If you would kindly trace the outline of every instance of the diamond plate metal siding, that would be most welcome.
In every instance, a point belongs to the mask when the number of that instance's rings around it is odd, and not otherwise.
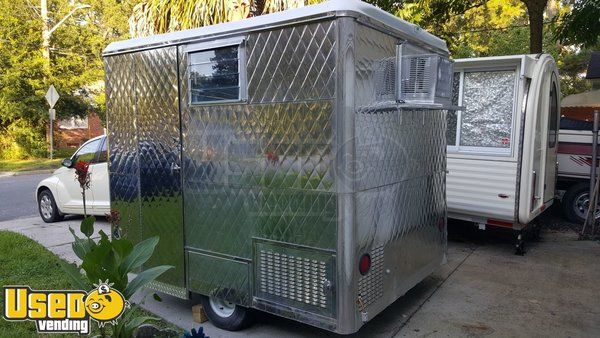
[[[109,150],[109,175],[111,199],[111,209],[119,212],[121,216],[121,225],[124,235],[136,243],[141,240],[141,230],[139,212],[140,203],[139,196],[139,169],[137,153],[137,136],[135,106],[135,92],[134,59],[131,53],[105,58],[107,119]]]
[[[175,286],[185,286],[181,187],[179,169],[181,165],[180,156],[180,136],[177,47],[171,47],[135,53],[136,105],[138,117],[139,144],[141,216],[143,228],[142,233],[143,240],[158,235],[160,239],[154,254],[145,265],[149,267],[161,265],[173,265],[174,267],[160,276],[157,280]]]
[[[250,264],[246,262],[237,261],[194,252],[187,252],[188,262],[187,271],[190,283],[188,287],[192,290],[205,290],[206,294],[238,304],[249,306],[251,305],[252,296],[250,288]]]
[[[379,82],[378,73],[383,63],[395,56],[396,39],[367,27],[359,25],[357,29],[355,64],[356,68],[355,76],[356,108],[354,116],[355,132],[355,174],[357,254],[382,250],[386,268],[391,267],[391,273],[382,277],[382,297],[365,285],[366,278],[377,279],[377,271],[371,271],[359,282],[357,293],[366,290],[368,304],[380,310],[406,291],[422,278],[425,270],[440,262],[445,252],[445,230],[438,227],[439,220],[445,217],[446,210],[445,197],[445,180],[446,118],[445,111],[425,109],[400,109],[389,103],[389,97],[378,92],[374,85]]]
[[[215,105],[188,105],[188,77],[187,54],[181,49],[180,54],[180,78],[182,110],[182,139],[184,159],[182,164],[185,230],[185,245],[190,249],[253,261],[253,238],[272,240],[321,249],[335,250],[336,244],[336,198],[332,169],[332,131],[335,61],[335,22],[321,22],[312,24],[252,34],[248,36],[244,46],[247,61],[248,103]],[[230,292],[225,290],[206,289],[213,279],[209,276],[196,274],[190,283],[200,288],[199,292]],[[235,276],[236,284],[241,288],[243,276]]]
[[[211,251],[247,258],[251,257],[251,240],[252,236],[321,248],[334,248],[336,208],[331,169],[331,106],[329,102],[317,103],[313,102],[248,106],[192,107],[184,125],[184,152],[187,159],[184,164],[184,185],[186,245]],[[288,124],[295,120],[297,124]]]
[[[395,61],[396,55],[396,43],[399,41],[393,37],[362,25],[356,25],[355,49],[356,53],[355,58],[355,101],[357,105],[369,105],[377,101],[384,99],[395,99],[395,91],[391,93],[385,91],[388,87],[396,83],[385,85],[384,77],[386,69],[393,68],[395,69],[395,65],[391,68],[388,62]]]
[[[250,102],[269,102],[326,99],[334,97],[335,92],[336,32],[336,21],[326,21],[267,31],[250,35],[248,41],[248,92]]]

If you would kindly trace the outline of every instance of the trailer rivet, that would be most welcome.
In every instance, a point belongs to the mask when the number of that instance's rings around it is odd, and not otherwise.
[[[390,274],[391,273],[390,269],[386,269],[385,273],[386,271],[386,274]]]

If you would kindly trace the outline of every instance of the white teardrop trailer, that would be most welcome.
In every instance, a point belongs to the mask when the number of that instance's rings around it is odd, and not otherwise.
[[[557,159],[560,94],[557,66],[550,54],[459,59],[455,61],[454,90],[454,104],[465,108],[448,114],[447,152],[447,195],[448,217],[473,222],[483,229],[490,227],[514,230],[517,235],[516,249],[519,254],[524,253],[524,232],[530,229],[535,236],[539,229],[534,220],[554,202],[557,168]]]

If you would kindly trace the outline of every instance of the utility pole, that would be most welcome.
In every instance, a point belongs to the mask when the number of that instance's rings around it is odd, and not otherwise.
[[[78,10],[92,7],[89,5],[84,5],[80,4],[76,6],[57,23],[52,27],[50,27],[50,22],[48,12],[48,0],[40,0],[40,14],[42,21],[42,53],[44,61],[44,78],[47,82],[50,77],[51,71],[50,46],[50,40],[53,33],[55,31],[70,17]],[[53,159],[53,121],[55,118],[55,111],[53,108],[56,101],[51,103],[47,95],[46,97],[50,105],[49,115],[50,127],[50,133],[49,137],[50,147],[50,159]],[[55,92],[54,86],[51,86],[51,90]]]
[[[50,33],[48,11],[47,4],[47,0],[41,0],[41,12],[40,10],[42,21],[42,54],[44,59],[44,63],[46,74],[48,74],[50,70]]]
[[[48,12],[48,0],[40,0],[40,6],[41,8],[40,13],[42,21],[42,53],[44,60],[46,69],[46,74],[49,74],[51,70],[50,63],[50,40],[53,33],[57,29],[70,17],[77,11],[81,9],[90,8],[90,5],[85,5],[81,4],[77,5],[56,24],[52,27],[50,27],[50,22]]]

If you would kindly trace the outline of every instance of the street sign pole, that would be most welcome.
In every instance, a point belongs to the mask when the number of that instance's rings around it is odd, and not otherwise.
[[[50,136],[49,134],[50,142],[50,159],[53,159],[53,122],[55,118],[55,110],[53,109],[59,97],[58,93],[53,85],[50,85],[45,97],[50,107],[49,112],[50,128],[49,126]]]
[[[52,107],[50,110],[49,108],[50,131],[50,159],[53,159],[53,122],[55,118],[55,111]]]

